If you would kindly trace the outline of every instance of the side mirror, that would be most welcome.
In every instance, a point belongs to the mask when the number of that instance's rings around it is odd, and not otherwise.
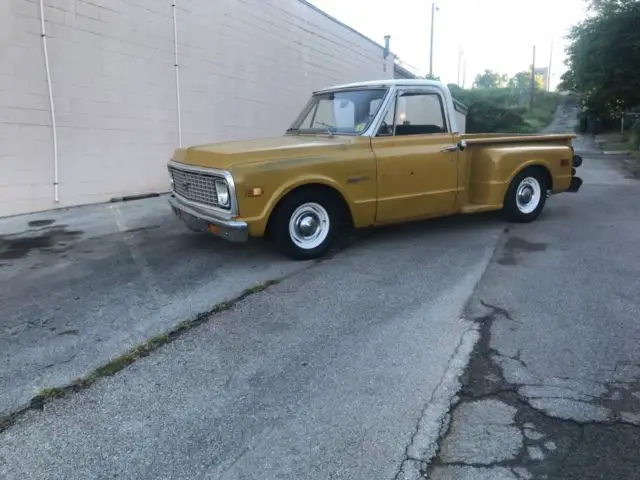
[[[460,140],[457,145],[457,147],[460,151],[464,151],[466,149],[467,145],[467,144],[466,140]]]

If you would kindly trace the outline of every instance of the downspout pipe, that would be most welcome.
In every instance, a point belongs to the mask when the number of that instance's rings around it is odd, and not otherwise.
[[[47,44],[47,37],[45,25],[44,0],[40,0],[39,4],[40,8],[41,32],[41,36],[42,40],[45,66],[46,78],[48,90],[49,104],[51,119],[53,143],[54,175],[53,185],[54,187],[54,199],[55,203],[59,203],[59,174],[58,151],[57,125],[51,76]]]
[[[177,116],[178,130],[178,139],[179,147],[182,147],[182,131],[181,108],[180,85],[179,66],[178,43],[177,18],[177,11],[176,0],[172,0],[173,31],[174,39],[174,63],[175,73],[176,95]]]

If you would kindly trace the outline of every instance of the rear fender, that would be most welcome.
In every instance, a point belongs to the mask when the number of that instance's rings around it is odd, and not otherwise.
[[[540,160],[531,160],[522,164],[515,170],[511,174],[508,180],[505,184],[505,192],[516,176],[527,169],[532,168],[538,168],[542,170],[546,173],[547,179],[549,183],[550,189],[553,190],[553,178],[550,167],[546,161]]]

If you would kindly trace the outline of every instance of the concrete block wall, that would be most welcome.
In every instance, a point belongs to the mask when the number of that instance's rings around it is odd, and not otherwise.
[[[40,27],[39,0],[3,0],[0,4],[0,216],[106,201],[113,197],[168,190],[165,164],[178,142],[172,8],[171,0],[44,0],[53,93],[58,127],[59,203],[54,203],[52,130]],[[181,92],[182,137],[184,145],[282,134],[304,104],[311,90],[338,83],[393,77],[393,58],[383,59],[382,47],[300,0],[176,0]]]

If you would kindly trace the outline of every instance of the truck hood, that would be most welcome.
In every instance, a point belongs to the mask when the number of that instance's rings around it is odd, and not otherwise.
[[[224,142],[194,146],[184,149],[176,149],[173,158],[176,162],[199,167],[227,170],[234,166],[243,164],[295,158],[302,158],[320,155],[326,155],[332,151],[345,148],[358,140],[363,141],[360,137],[319,135],[285,135],[283,136],[252,140]]]

